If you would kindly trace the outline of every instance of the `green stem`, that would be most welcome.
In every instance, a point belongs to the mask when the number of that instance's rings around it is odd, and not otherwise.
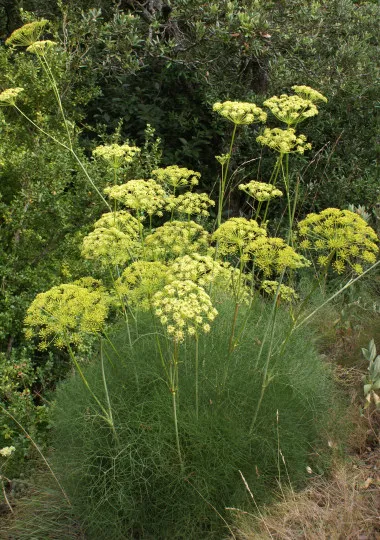
[[[275,325],[277,310],[277,301],[279,286],[278,288],[274,305],[275,307],[271,323],[271,332],[268,352],[264,368],[263,376],[260,394],[259,398],[253,417],[249,431],[249,435],[251,436],[259,413],[266,389],[271,381],[268,378],[268,370],[272,354],[273,341],[275,330]]]
[[[113,418],[112,409],[109,394],[106,380],[104,367],[103,352],[103,341],[101,337],[100,339],[100,351],[101,365],[102,377],[108,408],[108,416],[113,433],[116,441],[119,442],[114,423]]]
[[[225,188],[229,169],[230,162],[232,154],[234,141],[236,136],[237,124],[234,124],[233,132],[232,134],[229,151],[227,160],[225,165],[225,169],[222,165],[222,175],[220,188],[219,195],[219,199],[217,219],[217,229],[221,224],[223,207],[224,203]]]
[[[102,411],[104,415],[104,419],[113,427],[113,425],[110,419],[107,411],[101,403],[90,387],[88,382],[76,358],[69,343],[67,342],[66,346],[67,346],[71,360],[72,360],[82,380],[87,389],[98,405]]]
[[[177,410],[178,405],[177,402],[178,380],[178,344],[174,341],[173,364],[171,372],[171,381],[170,379],[171,388],[173,411],[173,417],[175,430],[176,444],[179,461],[182,473],[184,473],[184,465],[181,452],[179,437]]]
[[[105,199],[89,175],[85,167],[73,149],[63,143],[47,132],[39,126],[20,109],[15,105],[14,106],[17,111],[30,123],[38,130],[57,144],[63,148],[70,152],[79,165],[86,177],[86,178],[104,203],[111,212],[112,209],[109,203]]]
[[[329,303],[343,292],[352,285],[358,281],[368,273],[378,266],[380,263],[380,259],[364,272],[355,278],[350,280],[340,289],[330,297],[326,301],[321,304],[311,313],[306,317],[297,325],[293,326],[293,332],[299,328],[309,320],[321,309]]]
[[[280,154],[277,159],[275,165],[268,183],[271,184],[276,185],[277,180],[279,172],[281,168],[283,156],[283,154]],[[270,202],[270,198],[266,205],[265,212],[261,223],[265,223],[269,207]]]
[[[0,407],[5,414],[15,422],[25,435],[28,440],[30,440],[33,445],[37,451],[40,455],[52,476],[56,482],[60,489],[70,508],[72,506],[70,501],[64,489],[60,483],[53,470],[39,447],[36,443],[31,436],[11,413],[0,403]]]
[[[196,412],[196,418],[198,421],[199,415],[199,342],[198,335],[196,335],[195,340],[195,390]]]

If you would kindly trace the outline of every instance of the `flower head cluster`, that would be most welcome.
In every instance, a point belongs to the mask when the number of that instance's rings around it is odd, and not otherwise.
[[[49,50],[56,46],[57,44],[56,42],[49,40],[40,40],[42,41],[37,41],[28,46],[26,50],[31,53],[38,55],[43,55]]]
[[[0,93],[0,106],[14,106],[16,102],[16,100],[19,94],[24,91],[24,89],[19,87],[15,87],[17,88],[12,88],[6,89]]]
[[[226,286],[231,279],[231,269],[228,263],[221,263],[217,261],[212,257],[208,255],[201,255],[197,253],[193,253],[190,255],[185,255],[174,260],[170,267],[170,272],[175,280],[190,280],[202,287],[206,286],[212,283],[222,283]]]
[[[219,228],[215,231],[212,238],[218,243],[218,250],[221,255],[238,255],[243,261],[247,261],[249,258],[247,252],[248,245],[254,240],[259,237],[266,237],[266,230],[259,226],[255,220],[248,220],[244,218],[232,218],[221,224]]]
[[[305,150],[311,149],[311,144],[306,142],[306,136],[296,134],[294,129],[292,128],[285,130],[278,128],[265,128],[263,134],[256,138],[257,142],[283,154],[292,153],[298,153],[303,154]]]
[[[110,198],[115,199],[123,203],[128,208],[136,211],[136,212],[141,219],[143,212],[151,216],[155,214],[159,216],[163,215],[162,209],[165,205],[165,199],[166,195],[164,189],[152,179],[147,180],[140,179],[136,180],[131,180],[124,184],[106,188],[103,190]]]
[[[255,199],[261,202],[268,201],[273,198],[280,197],[284,194],[279,190],[272,184],[251,180],[248,184],[239,184],[239,189],[244,191]]]
[[[186,336],[196,336],[200,332],[210,332],[210,322],[214,320],[218,313],[213,306],[210,298],[204,290],[193,282],[189,280],[182,281],[178,280],[174,281],[155,294],[153,298],[153,305],[155,309],[155,313],[160,319],[161,324],[165,325],[169,335],[175,342],[182,342]]]
[[[115,287],[119,296],[125,297],[127,301],[131,306],[136,307],[144,311],[149,310],[152,306],[152,299],[153,295],[167,285],[169,281],[168,267],[162,263],[157,261],[151,262],[141,261],[137,261],[128,266],[116,282]]]
[[[297,94],[304,98],[309,100],[313,102],[323,101],[323,102],[327,103],[327,99],[324,95],[310,87],[305,85],[294,85],[296,86],[292,86],[292,90]]]
[[[215,158],[220,164],[220,165],[224,166],[230,158],[231,157],[229,153],[224,154],[215,156]]]
[[[222,103],[218,102],[213,105],[213,110],[222,116],[228,119],[236,125],[248,125],[257,122],[265,122],[267,118],[267,114],[259,107],[252,103],[233,101],[227,101]]]
[[[41,20],[32,22],[26,24],[19,28],[14,31],[6,41],[6,45],[9,45],[19,47],[27,47],[31,45],[38,40],[41,35],[43,30],[48,23],[48,20],[43,19]]]
[[[319,266],[326,267],[331,263],[334,270],[338,273],[344,272],[348,264],[358,275],[363,272],[363,264],[373,264],[376,260],[376,256],[379,250],[377,243],[378,239],[374,230],[357,214],[348,210],[341,210],[334,208],[329,208],[317,214],[311,213],[298,224],[300,236],[304,238],[300,245],[306,249],[314,250],[319,253],[318,262]]]
[[[291,302],[298,299],[298,296],[294,289],[288,286],[281,284],[280,286],[278,281],[272,281],[264,280],[261,284],[261,290],[269,295],[274,296],[278,292],[278,297],[282,300],[287,302]]]
[[[166,207],[167,210],[175,210],[178,214],[193,215],[200,215],[206,217],[209,215],[208,208],[215,205],[215,202],[208,197],[206,193],[196,193],[188,192],[177,197],[169,196],[168,201]]]
[[[311,265],[306,258],[299,254],[281,238],[276,237],[272,238],[261,236],[251,242],[247,248],[254,262],[255,266],[263,272],[264,276],[268,276],[274,274],[278,274],[287,269],[296,269]]]
[[[164,168],[159,168],[152,171],[152,175],[156,180],[158,182],[176,191],[177,188],[188,186],[192,187],[198,185],[201,173],[190,170],[186,168],[175,165]]]
[[[167,222],[162,226],[156,229],[155,232],[147,236],[145,240],[145,244],[150,256],[153,260],[168,260],[182,256],[188,253],[198,252],[206,254],[209,246],[209,234],[202,226],[192,221],[187,222],[175,221]]]
[[[263,102],[264,106],[268,107],[274,116],[289,126],[296,125],[307,118],[314,116],[318,114],[318,109],[311,100],[303,98],[297,95],[290,96],[283,93],[280,97],[274,96]]]
[[[15,448],[14,446],[7,446],[9,447],[4,447],[1,449],[0,450],[0,455],[4,457],[8,457],[12,455],[16,449]]]
[[[95,224],[95,230],[85,237],[83,241],[82,255],[87,259],[93,259],[98,260],[103,265],[122,265],[138,255],[141,247],[139,243],[139,221],[126,211],[105,213]]]
[[[140,148],[135,146],[131,146],[127,144],[122,145],[116,144],[111,144],[107,145],[101,145],[97,147],[93,150],[93,156],[102,158],[107,162],[111,164],[112,167],[116,168],[120,168],[123,163],[128,163],[132,162],[135,156],[141,152]]]
[[[28,309],[25,321],[27,328],[25,333],[29,339],[37,334],[41,339],[39,348],[43,350],[52,342],[59,347],[63,347],[68,344],[80,344],[85,334],[99,333],[104,326],[108,311],[110,300],[101,288],[89,288],[73,283],[56,286],[46,292],[38,294]]]

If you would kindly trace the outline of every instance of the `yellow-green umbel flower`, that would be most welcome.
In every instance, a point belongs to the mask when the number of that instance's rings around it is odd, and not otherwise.
[[[108,163],[114,168],[119,168],[125,163],[131,163],[137,154],[138,155],[141,151],[140,147],[132,146],[125,144],[121,145],[117,144],[110,144],[108,145],[101,145],[97,147],[93,150],[93,156],[98,157],[104,159]]]
[[[299,244],[304,248],[318,253],[318,264],[324,268],[330,264],[337,273],[343,273],[349,266],[358,274],[363,273],[363,265],[375,263],[378,250],[378,238],[376,232],[357,214],[348,210],[341,210],[334,208],[329,208],[317,214],[312,212],[303,220],[298,223],[300,237],[304,239]]]
[[[163,216],[162,210],[166,202],[166,195],[164,189],[152,179],[146,180],[138,179],[136,180],[131,180],[124,184],[106,188],[103,190],[110,198],[120,201],[128,208],[135,211],[141,220],[145,213],[150,216],[154,215]]]
[[[207,254],[209,247],[209,234],[202,226],[192,221],[184,222],[176,221],[167,222],[145,238],[146,253],[152,260],[169,260],[190,253],[196,252],[202,254]]]
[[[15,87],[17,88],[10,88],[5,90],[0,93],[0,106],[14,106],[18,97],[20,93],[24,91],[24,89],[19,87]]]
[[[243,262],[247,262],[249,259],[247,248],[251,241],[259,237],[266,237],[267,233],[265,229],[259,226],[255,220],[248,220],[244,218],[232,218],[221,224],[219,228],[215,231],[212,237],[213,241],[216,241],[218,245],[218,253],[221,255],[238,255]]]
[[[298,153],[303,154],[307,150],[311,149],[311,144],[306,142],[306,135],[297,135],[294,129],[292,128],[285,130],[278,128],[265,128],[263,134],[258,136],[256,139],[259,143],[268,147],[282,154],[293,153]]]
[[[118,295],[125,298],[128,304],[136,308],[146,311],[152,307],[152,296],[170,282],[170,277],[167,266],[160,262],[154,261],[155,262],[137,261],[128,266],[118,280],[116,281],[115,286]]]
[[[43,19],[41,20],[28,23],[17,29],[13,32],[9,38],[5,41],[6,45],[9,45],[17,47],[27,47],[31,45],[37,41],[40,37],[45,27],[48,23],[48,20]]]
[[[208,197],[206,193],[193,193],[189,192],[179,195],[178,197],[170,196],[167,203],[166,210],[175,210],[176,213],[180,214],[184,214],[188,216],[193,215],[200,215],[204,217],[209,216],[208,208],[215,205],[215,202]]]
[[[215,158],[220,164],[220,165],[224,166],[230,158],[231,157],[229,153],[224,154],[215,156]]]
[[[298,299],[298,295],[293,288],[290,287],[283,284],[279,285],[279,281],[274,281],[264,280],[261,284],[260,289],[269,295],[274,296],[278,292],[278,296],[282,301],[290,302],[294,301]]]
[[[168,334],[175,342],[182,342],[188,336],[196,336],[202,332],[206,333],[210,331],[210,323],[214,320],[218,313],[214,307],[208,294],[200,287],[190,280],[181,281],[175,280],[153,296],[153,303],[155,314],[159,317],[161,324],[165,326]]]
[[[249,195],[260,202],[268,201],[273,198],[280,197],[284,194],[272,184],[252,180],[248,183],[238,185],[239,189],[245,191]]]
[[[159,168],[152,171],[152,175],[156,180],[158,182],[173,190],[175,192],[178,188],[187,187],[185,186],[193,187],[198,185],[201,174],[192,170],[174,165],[163,168]]]
[[[10,457],[15,451],[16,450],[14,446],[8,446],[0,449],[0,455],[4,457]]]
[[[207,255],[201,255],[197,253],[192,253],[189,255],[185,255],[174,260],[170,267],[170,272],[174,279],[182,281],[186,280],[190,280],[199,285],[204,287],[213,283],[227,285],[231,280],[231,271],[232,269],[228,263],[222,263],[215,261],[214,257]]]
[[[63,347],[72,344],[78,345],[83,341],[83,337],[88,334],[99,334],[103,329],[108,312],[110,300],[103,290],[91,289],[73,283],[56,286],[46,292],[38,294],[28,309],[25,321],[27,328],[25,333],[29,339],[37,335],[41,340],[39,348],[43,350],[51,343],[59,347]]]
[[[141,248],[139,235],[140,233],[140,226],[139,221],[126,211],[105,213],[95,224],[95,230],[85,237],[83,241],[82,255],[87,259],[98,260],[103,266],[114,265],[123,265],[127,262],[135,258],[140,254]]]
[[[247,250],[253,260],[255,267],[260,269],[265,276],[282,273],[285,269],[296,269],[309,266],[310,262],[306,258],[299,254],[281,238],[270,238],[261,236],[249,243]]]
[[[267,114],[259,107],[252,103],[233,101],[226,101],[222,103],[218,102],[213,105],[213,110],[222,116],[228,119],[236,125],[247,125],[258,122],[265,122],[267,118]]]
[[[283,93],[280,97],[274,96],[266,100],[263,104],[268,107],[274,116],[289,126],[294,126],[308,118],[318,114],[318,109],[311,100],[303,98],[297,95],[290,96]]]
[[[31,53],[42,56],[46,54],[46,52],[50,50],[56,46],[57,44],[56,42],[49,40],[40,40],[42,41],[37,41],[28,46],[26,50]]]
[[[324,95],[310,87],[305,85],[294,85],[296,86],[292,86],[292,90],[297,94],[304,98],[309,100],[313,102],[316,102],[321,101],[327,103],[327,99]]]

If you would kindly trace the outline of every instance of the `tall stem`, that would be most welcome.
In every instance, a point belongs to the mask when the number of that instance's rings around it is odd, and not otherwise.
[[[103,341],[101,337],[100,339],[100,351],[101,367],[103,383],[108,407],[108,416],[111,427],[116,441],[119,442],[114,423],[113,418],[112,409],[109,394],[106,379],[104,367],[103,352]]]
[[[273,341],[275,329],[275,323],[277,311],[277,302],[278,292],[277,292],[274,305],[275,305],[271,322],[270,321],[271,327],[269,347],[265,364],[264,369],[262,382],[259,399],[253,416],[249,432],[251,436],[256,423],[257,419],[259,413],[266,389],[269,384],[268,375],[268,370],[272,354]]]
[[[195,340],[195,391],[196,413],[196,417],[198,421],[199,415],[199,339],[197,334],[196,333]]]
[[[182,474],[184,471],[184,465],[181,452],[179,437],[177,410],[178,405],[177,403],[178,381],[178,343],[174,341],[173,362],[171,373],[171,388],[173,411],[173,417],[175,430],[176,444],[179,461]]]
[[[269,180],[269,184],[277,185],[276,184],[279,172],[281,168],[283,156],[283,154],[280,154],[277,159],[273,170],[271,176]],[[261,223],[265,223],[265,222],[267,215],[270,202],[270,198],[267,202],[264,215],[262,219]]]
[[[233,132],[232,134],[229,151],[227,159],[224,168],[222,165],[222,172],[221,183],[219,193],[219,199],[217,219],[217,229],[221,224],[223,207],[224,203],[224,199],[226,183],[228,174],[231,157],[237,128],[237,124],[234,124]]]
[[[104,414],[104,418],[111,427],[113,427],[113,424],[106,409],[104,407],[99,400],[92,390],[75,356],[69,343],[66,344],[68,349],[70,357],[74,364],[83,382],[87,389],[98,405]]]

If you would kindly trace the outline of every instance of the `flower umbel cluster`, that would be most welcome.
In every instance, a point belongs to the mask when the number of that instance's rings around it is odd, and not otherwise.
[[[17,29],[11,34],[9,38],[5,41],[6,45],[9,45],[17,47],[27,47],[31,45],[37,41],[41,35],[45,27],[48,23],[48,20],[43,19],[41,20],[28,23]]]
[[[52,342],[58,347],[63,347],[68,344],[80,344],[85,334],[97,334],[103,329],[108,312],[110,301],[109,297],[100,289],[89,288],[72,283],[53,287],[49,291],[38,294],[28,309],[25,321],[27,328],[25,333],[29,339],[36,335],[41,339],[39,347],[42,351]]]
[[[4,447],[1,449],[0,450],[0,455],[4,457],[8,457],[12,455],[16,449],[15,448],[14,446],[7,446],[9,447]]]
[[[274,274],[279,274],[287,269],[296,269],[309,266],[310,262],[306,258],[299,254],[281,238],[276,237],[272,238],[261,236],[249,243],[247,250],[254,262],[255,267],[258,267],[263,273],[265,277]]]
[[[327,267],[331,263],[334,270],[339,274],[345,271],[348,265],[358,274],[363,273],[363,264],[373,264],[376,260],[376,256],[379,250],[377,243],[378,239],[375,231],[357,214],[348,210],[341,210],[334,208],[329,208],[317,214],[312,213],[298,223],[299,235],[305,239],[300,244],[303,249],[313,250],[320,254],[318,258],[318,264],[323,267]]]
[[[135,156],[141,152],[140,148],[135,146],[131,146],[127,144],[122,145],[116,144],[112,144],[108,145],[103,145],[96,147],[93,151],[93,156],[102,158],[107,162],[111,164],[112,167],[116,168],[120,168],[123,163],[128,163],[132,162]]]
[[[239,189],[245,191],[249,195],[260,202],[268,201],[273,198],[280,197],[284,194],[272,184],[252,180],[248,183],[238,185]]]
[[[263,134],[256,138],[257,142],[283,154],[292,153],[298,153],[303,154],[307,150],[311,149],[311,144],[306,142],[306,135],[297,135],[292,127],[286,130],[278,128],[265,128]]]
[[[217,261],[212,257],[208,255],[201,255],[197,253],[193,253],[190,255],[185,255],[174,260],[170,267],[170,272],[175,280],[179,280],[181,281],[188,280],[192,281],[200,286],[204,287],[212,283],[217,284],[222,284],[226,286],[231,280],[231,269],[228,263],[221,263]]]
[[[282,300],[287,302],[291,302],[297,300],[298,296],[294,289],[288,286],[281,284],[280,286],[278,281],[274,281],[264,280],[261,284],[260,289],[269,295],[274,296],[278,292],[278,297]]]
[[[95,224],[95,230],[85,237],[83,241],[82,255],[87,259],[93,259],[98,260],[103,266],[112,265],[122,265],[134,258],[140,253],[141,247],[139,241],[139,221],[126,211],[105,213]]]
[[[40,40],[42,41],[37,41],[28,46],[26,50],[29,52],[34,54],[43,56],[47,51],[55,47],[57,44],[56,42],[49,40]]]
[[[179,195],[178,197],[170,196],[166,205],[166,209],[171,211],[174,210],[179,214],[184,214],[188,216],[193,215],[200,215],[206,217],[209,215],[208,208],[215,205],[215,202],[208,197],[206,193],[196,193],[189,192]]]
[[[136,261],[126,268],[121,276],[116,282],[115,287],[117,292],[120,296],[125,297],[127,302],[133,307],[146,311],[152,307],[152,299],[153,295],[167,285],[170,279],[167,266],[160,262],[156,262]]]
[[[267,114],[259,107],[252,103],[233,101],[227,101],[222,103],[218,102],[213,105],[213,110],[222,116],[228,119],[236,125],[248,125],[257,122],[265,122],[267,118]]]
[[[156,293],[153,298],[153,305],[155,310],[155,314],[159,317],[160,321],[166,328],[167,332],[172,339],[177,342],[182,342],[186,336],[196,336],[200,332],[210,332],[210,322],[214,320],[218,313],[213,306],[210,298],[203,288],[200,287],[190,280],[181,281],[175,280],[170,284],[165,286],[163,290]]]
[[[274,116],[289,126],[297,125],[300,122],[308,118],[318,114],[318,109],[311,100],[295,95],[290,96],[283,93],[280,97],[274,96],[263,102],[264,106],[268,107]]]
[[[164,189],[152,179],[147,180],[139,179],[137,180],[131,180],[124,184],[105,188],[104,191],[111,199],[115,199],[123,203],[128,208],[136,211],[139,218],[143,218],[144,212],[150,216],[155,215],[162,216],[163,214],[162,210],[165,205],[165,199],[166,195]]]
[[[219,228],[213,234],[212,239],[218,243],[218,251],[220,255],[238,255],[244,263],[250,259],[247,253],[247,248],[250,243],[258,237],[266,237],[267,233],[265,229],[259,226],[255,220],[248,220],[244,218],[232,218],[221,224]]]
[[[24,89],[19,87],[15,87],[17,88],[12,88],[6,89],[0,93],[0,106],[14,106],[16,102],[16,100],[19,94],[24,91]]]
[[[310,87],[305,85],[294,85],[296,86],[292,86],[292,90],[297,94],[304,98],[309,100],[313,102],[323,101],[323,102],[327,103],[327,99],[324,95]]]
[[[184,255],[188,253],[196,252],[206,254],[209,247],[209,234],[202,226],[192,221],[186,222],[175,221],[171,222],[167,222],[145,238],[145,243],[149,257],[155,260],[170,260]]]
[[[178,188],[188,186],[192,187],[198,185],[201,174],[192,170],[174,165],[163,168],[159,168],[152,171],[152,176],[161,184],[163,184],[167,187],[173,189],[174,193]]]

